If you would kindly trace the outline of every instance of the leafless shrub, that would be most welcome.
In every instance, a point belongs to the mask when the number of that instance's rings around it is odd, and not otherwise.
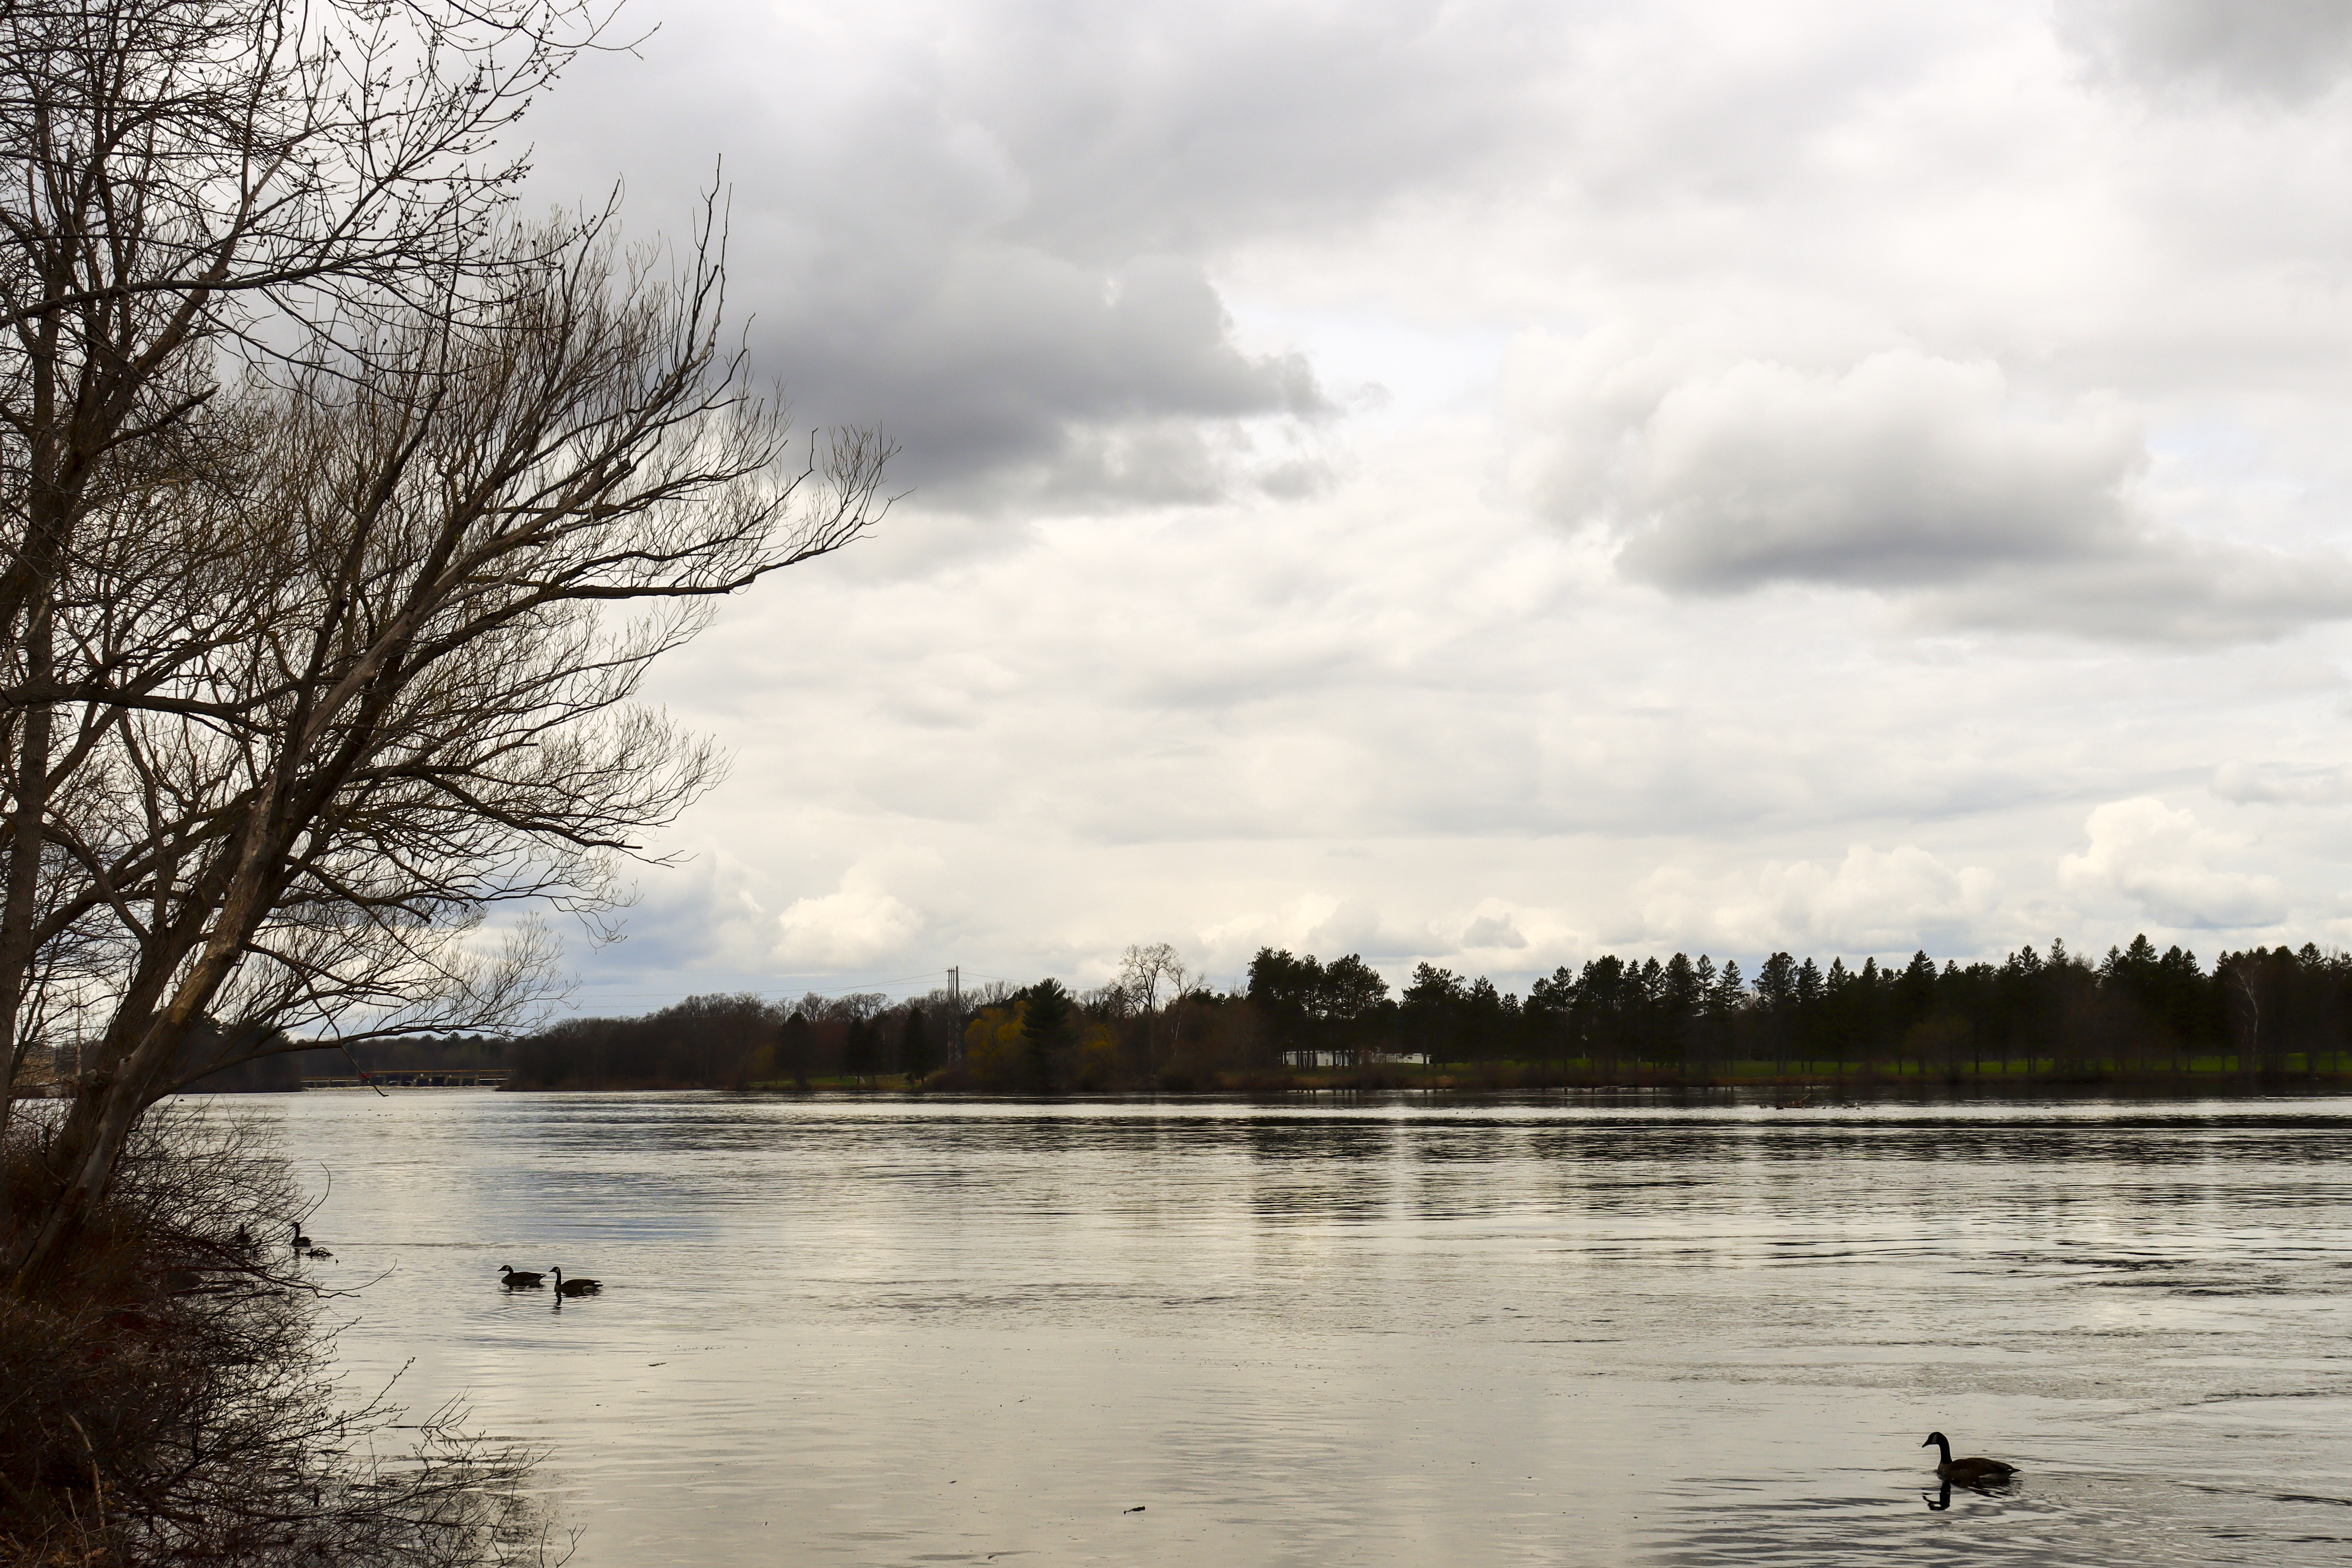
[[[548,1532],[520,1487],[532,1456],[466,1435],[454,1410],[436,1411],[390,1459],[382,1456],[400,1413],[380,1400],[356,1410],[343,1408],[329,1378],[321,1293],[302,1277],[280,1228],[301,1212],[286,1168],[236,1120],[173,1110],[147,1117],[127,1149],[114,1187],[74,1252],[75,1267],[37,1292],[0,1293],[0,1561],[26,1564],[338,1564],[435,1568],[545,1562]],[[5,1147],[9,1226],[35,1219],[49,1118],[21,1117]]]

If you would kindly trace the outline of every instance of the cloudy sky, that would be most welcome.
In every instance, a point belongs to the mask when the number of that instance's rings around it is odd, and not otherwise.
[[[542,198],[624,184],[635,230],[679,229],[719,161],[731,197],[733,289],[760,361],[811,422],[880,423],[901,443],[905,500],[872,542],[747,594],[656,678],[654,697],[732,750],[732,778],[666,837],[620,945],[574,952],[584,1008],[630,1011],[709,988],[921,991],[942,972],[1099,984],[1127,943],[1166,940],[1223,983],[1263,944],[1525,980],[1601,952],[1992,956],[2055,936],[2099,951],[2140,931],[2213,953],[2263,941],[2352,942],[2352,8],[2335,0],[1191,0],[1183,5],[1041,0],[633,0],[642,47],[581,64],[534,119]]]

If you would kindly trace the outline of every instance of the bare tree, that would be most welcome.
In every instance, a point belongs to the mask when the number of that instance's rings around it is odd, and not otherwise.
[[[109,984],[81,1016],[86,1080],[57,1146],[57,1200],[15,1265],[21,1283],[48,1266],[106,1184],[140,1112],[184,1078],[188,1042],[216,1021],[232,1059],[278,1047],[274,1029],[342,1035],[498,1024],[529,1002],[544,953],[530,935],[487,954],[468,939],[487,910],[522,900],[595,911],[614,902],[613,865],[714,781],[719,762],[707,745],[630,701],[647,664],[697,630],[711,600],[854,540],[879,515],[884,442],[846,431],[793,458],[782,411],[749,393],[740,355],[719,338],[719,272],[706,238],[671,279],[592,235],[557,244],[534,232],[499,240],[497,290],[474,306],[388,311],[350,353],[277,384],[249,383],[221,410],[255,454],[237,475],[239,542],[226,567],[239,612],[236,636],[209,635],[138,706],[84,703],[85,773],[107,777],[79,817],[47,813],[42,836],[60,870],[32,942],[100,952]]]
[[[747,394],[740,355],[721,346],[712,228],[674,278],[614,250],[598,217],[522,230],[500,217],[521,170],[499,140],[601,23],[573,0],[28,0],[0,15],[0,1132],[28,1052],[69,1038],[83,1069],[78,1101],[47,1152],[56,1201],[8,1261],[20,1286],[48,1263],[108,1184],[142,1109],[198,1070],[289,1045],[289,1026],[350,1035],[500,1021],[529,1005],[550,950],[528,923],[486,949],[476,929],[498,905],[536,900],[593,913],[613,902],[612,868],[716,776],[716,757],[630,700],[647,661],[694,632],[702,603],[849,541],[875,517],[884,443],[852,432],[788,462],[781,412]]]
[[[137,779],[95,756],[128,714],[237,701],[220,690],[192,698],[184,668],[249,635],[255,605],[234,598],[257,540],[239,530],[238,452],[262,406],[217,410],[240,361],[325,366],[397,312],[439,311],[467,280],[529,258],[488,243],[521,167],[497,146],[527,103],[599,29],[573,0],[325,0],[297,7],[268,0],[14,0],[0,8],[0,1128],[25,1052],[56,1022],[27,992],[34,976],[74,971],[78,956],[55,935],[53,878],[71,853],[50,830]]]
[[[1173,946],[1164,942],[1148,945],[1131,944],[1123,954],[1118,985],[1140,1017],[1145,1039],[1148,1074],[1156,1077],[1160,1053],[1158,1037],[1164,1022],[1159,998],[1164,990],[1171,1005],[1184,994],[1191,973]]]

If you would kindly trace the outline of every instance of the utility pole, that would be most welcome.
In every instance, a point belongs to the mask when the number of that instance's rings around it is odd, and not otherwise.
[[[954,1031],[951,1051],[952,1059],[961,1067],[962,1061],[963,1021],[961,1001],[960,976],[960,966],[950,966],[948,972],[950,977],[951,1006],[954,1017]]]

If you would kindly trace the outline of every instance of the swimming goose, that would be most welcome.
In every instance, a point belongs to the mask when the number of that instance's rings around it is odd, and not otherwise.
[[[1947,1480],[1969,1484],[1997,1483],[2006,1481],[2017,1473],[2016,1468],[2003,1462],[1982,1458],[1966,1458],[1956,1460],[1952,1458],[1948,1439],[1939,1430],[1930,1434],[1920,1447],[1937,1447],[1941,1457],[1936,1472]]]
[[[311,1246],[311,1239],[302,1234],[301,1227],[299,1222],[292,1222],[290,1226],[293,1232],[291,1246],[298,1251],[304,1250]]]
[[[537,1272],[516,1271],[511,1267],[501,1265],[502,1282],[508,1289],[541,1287],[544,1281],[544,1274]]]
[[[555,1280],[555,1289],[562,1296],[575,1297],[601,1291],[601,1282],[593,1279],[575,1279],[568,1281],[564,1279],[562,1269],[558,1267],[552,1270]]]

